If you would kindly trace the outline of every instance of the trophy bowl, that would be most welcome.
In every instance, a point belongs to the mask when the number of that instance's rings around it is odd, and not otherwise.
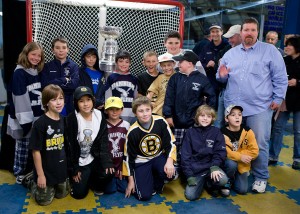
[[[105,38],[108,39],[116,39],[120,37],[122,33],[122,27],[112,26],[102,26],[104,27],[99,27],[100,34]]]

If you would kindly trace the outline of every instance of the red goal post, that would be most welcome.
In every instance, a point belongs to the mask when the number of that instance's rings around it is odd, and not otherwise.
[[[27,41],[36,41],[41,43],[45,50],[46,61],[52,60],[53,56],[51,49],[51,40],[58,36],[64,36],[69,40],[70,46],[69,56],[80,65],[80,54],[82,47],[86,44],[93,43],[101,54],[103,38],[99,34],[99,26],[103,25],[123,27],[123,32],[121,36],[117,41],[120,49],[124,49],[130,52],[132,56],[132,61],[131,72],[135,75],[145,70],[141,62],[144,51],[154,50],[159,54],[163,54],[166,50],[163,44],[163,39],[166,33],[170,30],[177,30],[183,37],[184,27],[184,7],[180,2],[167,0],[119,0],[117,1],[111,0],[26,0],[27,20]],[[105,16],[100,12],[105,10]]]

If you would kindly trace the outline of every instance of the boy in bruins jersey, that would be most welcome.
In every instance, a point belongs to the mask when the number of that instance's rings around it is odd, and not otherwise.
[[[176,161],[176,146],[173,144],[175,140],[167,123],[161,116],[152,115],[152,110],[151,101],[146,97],[142,96],[135,100],[132,105],[132,110],[138,120],[129,128],[124,149],[124,153],[125,159],[123,163],[123,175],[128,176],[128,185],[125,193],[125,197],[129,197],[133,193],[138,200],[149,200],[151,196],[157,193],[161,193],[166,179],[171,180],[175,173],[173,162]]]

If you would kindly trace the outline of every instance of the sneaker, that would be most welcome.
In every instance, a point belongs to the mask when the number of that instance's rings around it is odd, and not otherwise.
[[[220,195],[223,197],[228,197],[230,194],[230,190],[228,189],[221,189],[220,191]]]
[[[29,188],[30,188],[31,184],[33,181],[33,171],[30,172],[23,177],[22,182],[21,182],[24,187]]]
[[[265,181],[255,181],[252,185],[252,191],[258,193],[264,193],[266,188],[267,182]]]
[[[22,181],[25,175],[18,175],[16,178],[16,183],[18,184],[22,184]]]
[[[292,165],[292,168],[295,169],[300,169],[300,162],[296,161],[294,161]]]
[[[94,190],[94,193],[96,196],[100,196],[104,194],[104,192],[102,191],[98,191]]]

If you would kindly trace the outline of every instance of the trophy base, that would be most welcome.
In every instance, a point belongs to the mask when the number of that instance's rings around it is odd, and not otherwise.
[[[100,69],[101,70],[107,72],[111,72],[115,71],[116,67],[114,62],[105,61],[101,61],[99,65]]]

